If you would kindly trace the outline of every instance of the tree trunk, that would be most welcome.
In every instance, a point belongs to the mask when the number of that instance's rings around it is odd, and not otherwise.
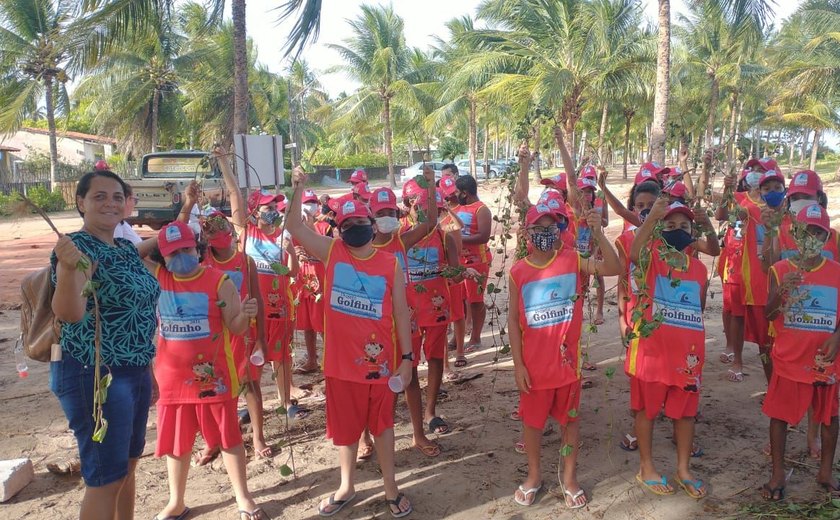
[[[54,191],[57,187],[57,179],[58,157],[54,102],[53,91],[53,78],[49,76],[44,77],[46,113],[49,133],[50,163],[50,189]]]
[[[820,129],[815,129],[814,134],[813,143],[811,152],[809,170],[815,171],[821,133]]]
[[[158,123],[160,99],[160,91],[156,88],[153,95],[152,105],[151,126],[151,152],[154,153],[158,151]]]
[[[483,156],[484,165],[485,173],[489,175],[489,123],[485,123],[484,133]]]
[[[707,122],[706,126],[705,143],[705,148],[708,149],[712,147],[713,142],[714,130],[717,112],[717,107],[719,100],[719,83],[715,71],[708,71],[708,75],[710,79],[710,90]]]
[[[652,126],[652,134],[650,140],[651,156],[656,163],[664,164],[665,158],[665,148],[667,132],[668,108],[670,85],[670,36],[671,32],[670,21],[670,0],[659,0],[658,21],[659,25],[658,36],[656,85]]]
[[[600,163],[604,163],[603,157],[604,151],[604,137],[606,132],[608,117],[608,104],[606,101],[603,103],[600,129],[599,127],[598,146],[597,150],[598,158]]]
[[[741,99],[738,104],[737,109],[737,115],[735,124],[734,135],[733,133],[732,159],[737,162],[739,154],[740,131],[741,123],[743,112],[744,101],[745,100]]]
[[[630,150],[629,147],[629,143],[630,131],[632,119],[634,112],[625,110],[624,114],[625,116],[625,129],[624,134],[623,157],[623,165],[622,169],[623,175],[623,179],[628,179],[628,173],[627,168]]]
[[[246,0],[232,0],[231,5],[233,25],[234,66],[234,111],[233,134],[248,134],[248,109],[249,105],[247,72],[248,66],[246,32]]]
[[[391,125],[390,102],[390,98],[387,96],[383,96],[383,112],[384,134],[385,153],[387,158],[388,168],[388,179],[392,189],[396,188],[396,185],[394,173],[394,163],[392,145],[392,132]]]
[[[796,136],[795,132],[791,130],[790,134],[788,155],[788,174],[792,179],[793,173],[793,168],[794,152],[796,145]]]
[[[477,109],[476,102],[472,97],[469,100],[469,161],[470,173],[472,176],[477,178]]]
[[[810,129],[807,128],[803,130],[802,144],[800,149],[799,160],[798,165],[800,166],[804,165],[805,155],[806,157],[810,133]]]
[[[538,182],[542,180],[541,171],[541,125],[538,119],[535,124],[535,149],[536,155],[534,167],[535,171],[535,177]]]

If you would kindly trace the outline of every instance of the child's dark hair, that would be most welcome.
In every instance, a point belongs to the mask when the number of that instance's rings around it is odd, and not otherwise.
[[[200,239],[196,239],[196,248],[198,255],[199,263],[202,263],[206,255],[208,249],[208,245],[205,241]],[[149,254],[149,259],[158,263],[164,268],[166,267],[165,260],[159,249],[156,246]]]
[[[477,195],[477,184],[475,178],[469,175],[459,176],[456,180],[456,187],[459,191],[464,192],[470,195],[475,196]]]
[[[650,194],[657,198],[660,195],[661,189],[658,183],[654,182],[646,181],[632,187],[628,199],[627,208],[632,211],[635,206],[635,199],[637,194],[642,193]]]
[[[86,173],[78,181],[75,194],[76,199],[85,197],[90,189],[92,182],[95,177],[104,177],[116,181],[121,185],[124,196],[128,197],[133,192],[126,182],[123,180],[116,174],[109,170],[99,170]],[[77,210],[80,216],[84,217],[84,213],[79,209],[77,201]]]

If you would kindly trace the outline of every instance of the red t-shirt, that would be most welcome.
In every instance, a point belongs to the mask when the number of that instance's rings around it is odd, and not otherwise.
[[[747,213],[747,217],[742,226],[743,245],[741,263],[741,289],[744,305],[762,306],[766,304],[768,292],[767,274],[762,270],[761,259],[763,246],[767,231],[761,220],[761,210],[764,205],[757,202],[747,195],[741,204],[743,208]]]
[[[282,231],[278,228],[273,234],[265,234],[257,226],[249,226],[247,230],[246,254],[254,260],[257,268],[259,288],[262,299],[266,320],[279,320],[291,323],[294,321],[294,310],[290,279],[289,275],[279,275],[272,269],[272,265],[286,266],[286,253],[282,246]]]
[[[408,273],[412,288],[414,306],[416,310],[417,322],[420,327],[427,327],[449,324],[451,314],[450,309],[450,298],[449,287],[446,280],[442,275],[442,270],[447,264],[444,243],[445,235],[440,229],[436,228],[406,252],[408,265]]]
[[[790,214],[786,213],[783,218],[780,226],[779,239],[781,254],[781,259],[793,258],[799,254],[795,241],[791,232],[792,222],[792,218]],[[830,229],[829,237],[821,253],[824,258],[835,261],[840,261],[840,236],[835,229]]]
[[[737,219],[735,222],[728,225],[725,232],[723,246],[718,265],[718,275],[721,277],[722,283],[733,284],[741,284],[741,266],[744,242],[743,239],[743,222]],[[746,192],[734,192],[735,201],[740,205],[744,205],[744,200],[747,196]]]
[[[522,333],[522,346],[523,360],[531,381],[531,387],[537,390],[562,387],[580,379],[580,351],[579,346],[583,316],[582,309],[580,265],[579,254],[571,248],[565,246],[555,253],[551,261],[543,267],[536,266],[526,258],[516,261],[510,271],[510,288],[519,293],[519,326]]]
[[[163,267],[158,267],[155,274],[161,286],[161,295],[158,303],[159,325],[159,337],[154,365],[154,374],[160,391],[159,404],[176,404],[221,402],[238,397],[239,385],[232,349],[230,334],[223,321],[218,292],[227,275],[223,272],[209,267],[203,267],[198,274],[190,278],[178,278]]]
[[[490,211],[484,203],[479,200],[470,204],[458,206],[454,211],[464,225],[461,231],[462,238],[476,235],[479,231],[478,218],[478,214],[480,210]],[[487,244],[470,244],[464,243],[461,254],[461,263],[466,266],[478,264],[484,264],[489,265],[493,259]]]
[[[809,271],[802,271],[803,282],[791,292],[788,298],[800,302],[791,304],[787,312],[781,313],[772,323],[772,329],[775,339],[771,353],[774,372],[787,379],[804,383],[820,382],[830,384],[836,383],[836,376],[840,362],[840,356],[832,363],[824,362],[818,350],[837,328],[840,305],[840,264],[824,258],[817,267]],[[791,260],[787,259],[778,262],[771,267],[770,273],[779,286],[785,274],[799,270]]]

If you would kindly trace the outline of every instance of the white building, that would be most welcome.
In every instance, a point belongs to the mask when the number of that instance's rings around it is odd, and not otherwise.
[[[72,165],[77,165],[85,161],[93,163],[100,159],[106,159],[116,152],[116,140],[108,137],[69,131],[57,131],[57,148],[60,162]],[[6,147],[19,149],[18,153],[13,151],[11,161],[20,160],[26,160],[29,154],[36,153],[50,155],[49,134],[48,129],[30,128],[23,128],[14,134],[3,139],[0,143]]]

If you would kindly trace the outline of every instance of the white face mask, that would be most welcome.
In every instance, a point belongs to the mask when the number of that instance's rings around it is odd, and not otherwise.
[[[801,210],[814,204],[818,202],[814,200],[804,199],[792,201],[790,203],[790,211],[794,216],[798,215]]]
[[[751,171],[746,175],[745,180],[746,184],[751,188],[757,188],[761,179],[762,175],[760,172],[755,171]]]
[[[319,208],[318,204],[314,203],[306,203],[304,204],[303,205],[303,209],[307,214],[311,215],[315,215]]]
[[[387,216],[382,217],[377,217],[375,220],[378,230],[382,233],[388,234],[394,232],[399,228],[399,220],[395,217]]]

